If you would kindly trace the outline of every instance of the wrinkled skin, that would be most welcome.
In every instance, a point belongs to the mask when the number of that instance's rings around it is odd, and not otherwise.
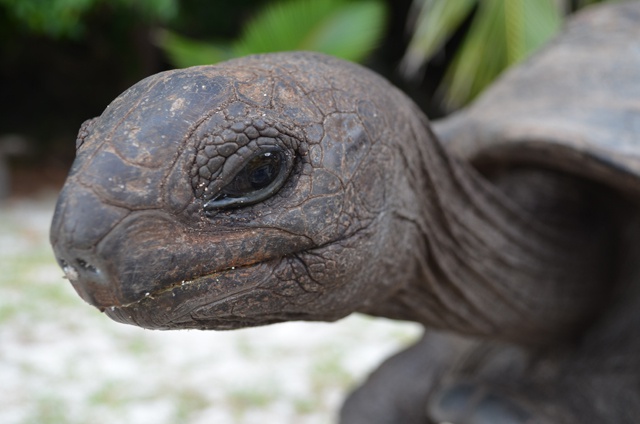
[[[57,204],[50,239],[60,265],[80,296],[115,320],[152,329],[230,329],[289,320],[337,320],[355,311],[420,322],[430,329],[416,345],[386,362],[346,403],[340,415],[343,423],[635,423],[640,415],[640,345],[634,331],[640,323],[640,268],[635,264],[638,253],[637,175],[627,154],[603,156],[605,144],[592,148],[554,128],[544,134],[546,118],[537,116],[535,144],[517,139],[526,154],[515,154],[513,163],[506,160],[516,144],[485,157],[468,135],[482,132],[473,111],[438,126],[438,131],[457,158],[442,147],[426,119],[404,95],[376,75],[360,67],[315,53],[289,53],[248,57],[219,65],[166,72],[144,79],[117,98],[101,116],[84,124],[79,135],[77,157]],[[576,22],[596,34],[591,25],[640,15],[636,5],[624,5]],[[525,87],[546,74],[524,66]],[[603,122],[613,122],[619,107],[603,111]],[[614,133],[621,126],[597,127],[602,134]],[[580,127],[579,117],[568,117],[568,126]],[[637,109],[630,108],[624,118],[637,116]],[[255,174],[256,163],[269,166]],[[509,88],[509,79],[494,92]],[[487,122],[492,137],[499,133]],[[570,31],[566,43],[576,42]]]
[[[166,73],[144,80],[115,100],[100,118],[85,125],[76,161],[60,197],[53,225],[52,241],[59,260],[81,296],[117,320],[151,328],[231,328],[296,319],[333,320],[344,317],[360,306],[378,302],[406,272],[403,261],[384,257],[381,247],[408,243],[391,221],[390,201],[401,176],[399,158],[390,153],[386,141],[396,129],[382,120],[367,122],[366,117],[383,116],[377,103],[349,96],[343,89],[332,89],[330,77],[364,88],[374,83],[349,72],[356,69],[328,58],[303,54],[287,56],[287,66],[273,66],[281,61],[278,56],[248,59],[217,67],[204,67]],[[241,162],[260,142],[281,147],[297,158],[290,176],[277,194],[253,206],[204,213],[205,196],[197,193],[204,178],[191,180],[198,153],[205,154],[206,141],[214,139],[212,145],[222,151],[225,137],[244,135],[251,140],[226,159],[219,175],[206,181],[224,185],[234,173],[225,169],[234,158]],[[385,86],[379,97],[380,104],[392,102],[401,94]],[[304,89],[317,91],[306,94],[295,72],[312,65],[318,69],[306,76]],[[385,269],[398,276],[380,284],[367,284],[379,280]],[[331,75],[329,69],[339,64],[337,75]],[[397,125],[409,125],[406,119],[397,119]],[[214,151],[213,159],[223,155]],[[370,268],[372,258],[378,265]]]

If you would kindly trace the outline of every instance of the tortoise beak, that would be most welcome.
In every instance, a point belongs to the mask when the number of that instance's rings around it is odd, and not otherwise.
[[[116,304],[126,301],[120,294],[114,291],[111,283],[113,279],[109,274],[107,264],[96,255],[96,243],[112,230],[118,221],[124,218],[129,212],[125,209],[106,205],[98,199],[94,193],[77,185],[72,191],[67,184],[63,189],[58,199],[50,232],[50,240],[58,263],[78,294],[87,302],[101,309],[105,306]]]
[[[232,269],[262,263],[310,247],[310,239],[273,228],[223,228],[216,226],[198,229],[187,225],[175,215],[159,209],[133,211],[103,203],[95,194],[78,184],[62,190],[52,222],[50,237],[55,255],[66,277],[84,300],[99,309],[126,306],[168,291],[178,290],[186,282]],[[255,282],[249,280],[240,282],[249,286]],[[216,288],[223,294],[225,287]]]

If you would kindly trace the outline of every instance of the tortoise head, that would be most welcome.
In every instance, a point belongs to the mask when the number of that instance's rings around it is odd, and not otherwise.
[[[395,113],[382,112],[400,94],[383,80],[359,67],[317,54],[297,53],[244,58],[219,65],[164,72],[139,82],[116,99],[101,116],[85,123],[78,138],[77,156],[57,204],[51,231],[51,241],[57,260],[79,295],[115,320],[150,328],[232,328],[290,320],[336,320],[383,297],[393,284],[380,280],[382,266],[402,279],[402,258],[386,259],[382,247],[404,242],[391,223],[389,201],[393,199],[398,177],[388,141],[402,119],[387,120]]]

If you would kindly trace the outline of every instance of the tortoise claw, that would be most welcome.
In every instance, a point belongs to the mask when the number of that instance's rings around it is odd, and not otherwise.
[[[464,382],[456,383],[436,392],[430,396],[427,405],[427,414],[432,422],[441,424],[531,424],[535,422],[532,415],[526,410],[515,402],[503,396],[497,394],[479,385]]]

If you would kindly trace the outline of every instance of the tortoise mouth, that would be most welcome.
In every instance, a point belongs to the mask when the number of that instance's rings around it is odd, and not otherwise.
[[[261,273],[251,271],[262,266],[266,263],[279,261],[275,259],[241,266],[235,266],[187,280],[183,280],[149,292],[144,293],[143,297],[126,304],[100,307],[100,310],[112,319],[119,322],[151,329],[194,328],[199,327],[193,317],[193,312],[203,307],[225,303],[252,292],[260,285],[261,281],[255,278],[247,280],[247,274],[251,273],[255,277]],[[220,327],[224,327],[223,323],[229,320],[221,318],[214,320],[220,322]]]
[[[189,290],[193,284],[197,287],[205,282],[209,283],[213,280],[218,281],[220,277],[229,272],[249,268],[262,264],[267,261],[262,261],[238,266],[233,266],[189,279],[184,279],[179,282],[167,285],[144,293],[144,296],[125,304],[118,304],[102,306],[99,309],[103,312],[110,310],[131,308],[147,301],[153,301],[169,294],[175,299],[177,293],[185,290]],[[235,293],[229,293],[230,296]]]
[[[223,229],[215,228],[210,231],[195,230],[172,217],[157,211],[133,212],[112,228],[99,242],[89,249],[80,250],[69,236],[70,232],[63,233],[53,245],[58,261],[77,292],[85,301],[103,311],[114,308],[130,308],[142,304],[154,304],[154,298],[171,299],[163,303],[163,307],[174,309],[175,305],[171,301],[188,301],[181,293],[189,293],[194,299],[204,293],[207,301],[259,284],[264,278],[254,268],[263,266],[264,275],[271,275],[270,267],[274,267],[285,257],[313,247],[313,242],[305,236],[298,236],[276,228],[245,228]]]
[[[312,314],[296,303],[295,294],[289,296],[278,292],[277,286],[279,282],[272,274],[282,259],[270,260],[231,268],[172,285],[149,294],[138,300],[124,305],[106,307],[103,311],[108,317],[120,323],[133,325],[148,329],[164,330],[181,329],[226,330],[264,325],[293,320],[313,320]]]

